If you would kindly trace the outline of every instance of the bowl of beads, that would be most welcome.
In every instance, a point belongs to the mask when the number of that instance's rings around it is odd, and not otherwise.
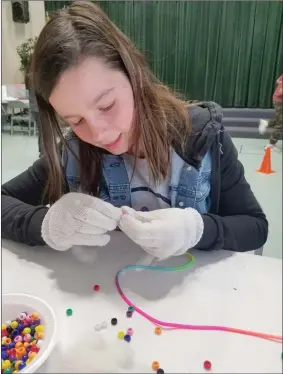
[[[40,298],[25,294],[2,294],[2,315],[1,338],[1,374],[24,373],[35,373],[44,363],[52,352],[56,342],[56,317],[51,307]]]

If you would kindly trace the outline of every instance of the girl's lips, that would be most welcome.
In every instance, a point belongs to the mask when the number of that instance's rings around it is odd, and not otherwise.
[[[108,149],[112,149],[116,147],[120,141],[121,139],[122,134],[120,134],[118,138],[114,141],[112,143],[104,144],[103,145],[104,148]]]

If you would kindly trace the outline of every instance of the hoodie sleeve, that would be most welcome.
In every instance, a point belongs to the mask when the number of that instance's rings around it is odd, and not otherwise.
[[[230,136],[225,130],[223,136],[222,148],[223,152],[220,163],[220,175],[221,181],[219,205],[218,214],[207,214],[203,215],[204,227],[203,235],[196,248],[204,250],[213,249],[224,249],[241,252],[258,249],[264,245],[267,239],[268,233],[268,221],[245,178],[243,165],[238,159],[238,154]]]

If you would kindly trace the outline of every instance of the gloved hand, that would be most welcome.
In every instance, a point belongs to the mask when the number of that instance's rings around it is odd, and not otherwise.
[[[131,208],[127,207],[122,207],[122,215],[119,224],[120,229],[126,233],[135,243],[139,245],[147,252],[156,258],[162,260],[172,256],[180,255],[196,245],[202,237],[203,229],[203,221],[201,215],[194,209],[190,208],[182,209],[176,208],[162,209],[149,212],[138,212]]]
[[[110,238],[106,233],[115,229],[122,213],[120,208],[117,208],[110,204],[92,196],[81,193],[68,193],[59,199],[55,204],[51,206],[43,220],[41,231],[44,241],[51,247],[57,250],[64,251],[69,249],[75,245],[98,246],[104,246],[109,242]]]

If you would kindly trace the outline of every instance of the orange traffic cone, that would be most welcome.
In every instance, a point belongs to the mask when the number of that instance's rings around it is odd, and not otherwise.
[[[271,174],[276,172],[271,169],[271,151],[270,147],[267,147],[265,152],[260,168],[256,171],[265,174]]]

